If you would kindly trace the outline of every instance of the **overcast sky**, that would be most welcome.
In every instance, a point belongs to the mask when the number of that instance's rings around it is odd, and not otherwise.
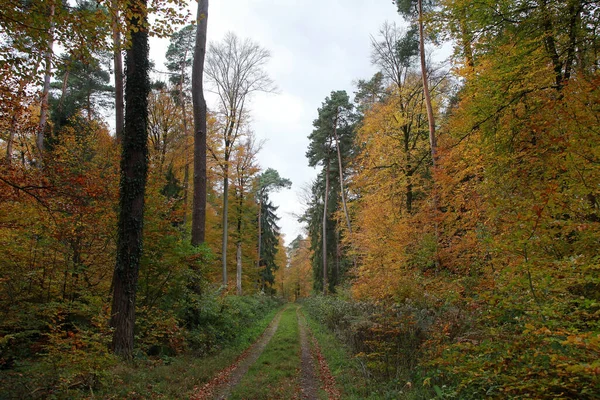
[[[305,154],[308,144],[308,136],[312,130],[312,123],[323,100],[334,90],[346,90],[353,99],[354,88],[353,81],[371,77],[377,70],[370,64],[370,35],[376,35],[381,24],[386,21],[401,23],[392,0],[213,0],[209,4],[208,29],[208,41],[220,41],[226,32],[232,31],[242,38],[250,38],[271,52],[272,57],[267,68],[278,88],[278,94],[256,94],[251,101],[252,128],[258,139],[265,139],[266,143],[258,157],[262,169],[273,168],[293,183],[291,189],[272,195],[272,199],[279,208],[280,224],[287,244],[303,231],[295,216],[303,211],[299,194],[304,186],[316,177],[316,170],[309,167]],[[151,56],[161,70],[168,41],[153,39],[151,43]],[[190,5],[196,16],[196,2],[192,1]]]

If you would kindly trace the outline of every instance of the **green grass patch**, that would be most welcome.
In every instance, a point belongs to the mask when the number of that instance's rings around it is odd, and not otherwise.
[[[290,399],[297,396],[299,388],[300,352],[299,331],[296,311],[297,305],[290,305],[282,314],[278,329],[273,337],[257,361],[250,368],[240,383],[234,390],[229,399]]]

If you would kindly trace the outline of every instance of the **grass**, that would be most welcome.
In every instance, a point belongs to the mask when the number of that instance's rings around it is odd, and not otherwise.
[[[189,398],[195,387],[207,382],[218,372],[233,363],[240,353],[253,343],[266,328],[279,309],[275,309],[244,331],[237,340],[217,354],[201,358],[185,355],[157,360],[138,361],[132,364],[120,363],[110,373],[110,380],[103,391],[82,398],[125,399],[131,400],[138,399],[176,399]]]
[[[298,305],[291,305],[283,312],[277,331],[257,361],[250,368],[240,383],[233,392],[229,399],[289,399],[297,397],[299,390],[300,347],[298,325],[296,310]]]

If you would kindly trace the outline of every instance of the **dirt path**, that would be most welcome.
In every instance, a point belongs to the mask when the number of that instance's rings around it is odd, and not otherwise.
[[[315,369],[315,361],[311,352],[308,330],[304,316],[299,311],[299,307],[296,310],[299,326],[299,335],[301,347],[300,385],[303,398],[311,400],[318,399],[319,383]]]
[[[253,345],[240,355],[234,364],[217,374],[213,379],[198,390],[191,398],[191,400],[220,399],[226,399],[234,387],[239,384],[251,365],[255,363],[277,330],[282,313],[285,308],[278,312],[270,324],[260,338]]]
[[[300,364],[296,370],[299,374],[297,378],[291,377],[296,393],[291,397],[298,399],[318,400],[320,396],[333,400],[341,399],[339,391],[325,359],[321,352],[319,344],[311,332],[304,315],[298,305],[289,305],[278,313],[257,342],[240,355],[235,363],[220,372],[209,382],[197,390],[190,400],[227,399],[242,380],[251,366],[255,364],[277,331],[283,312],[295,306],[296,319],[298,326],[298,336],[293,335],[290,339],[296,343],[295,348],[298,349],[298,343],[294,338],[298,337],[300,352]],[[271,377],[270,370],[259,367],[260,374]],[[282,328],[292,323],[287,313]],[[283,340],[279,335],[274,342]],[[297,361],[293,361],[292,372],[295,365]],[[276,393],[271,393],[274,397]]]

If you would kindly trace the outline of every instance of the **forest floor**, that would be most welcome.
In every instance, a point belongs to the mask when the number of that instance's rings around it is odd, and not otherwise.
[[[197,388],[191,398],[193,400],[216,399],[340,399],[340,394],[317,341],[313,336],[299,305],[290,303],[276,315],[259,339],[241,354],[234,363],[217,373],[211,380],[201,387]]]

